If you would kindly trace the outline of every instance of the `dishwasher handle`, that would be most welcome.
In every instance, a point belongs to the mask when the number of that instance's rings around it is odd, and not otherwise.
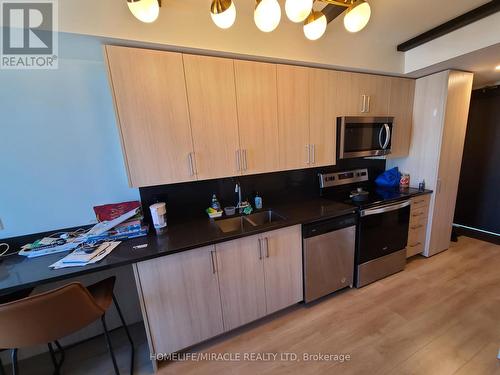
[[[304,239],[317,236],[340,229],[356,225],[357,220],[355,214],[350,214],[313,223],[307,224],[302,225],[302,236]]]
[[[410,205],[410,202],[411,201],[407,200],[401,203],[391,204],[379,207],[368,209],[363,210],[359,213],[361,217],[378,214],[394,211],[406,207]]]

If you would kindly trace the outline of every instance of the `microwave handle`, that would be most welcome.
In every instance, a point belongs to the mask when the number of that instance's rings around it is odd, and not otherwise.
[[[391,132],[390,128],[388,124],[384,124],[384,128],[386,133],[386,138],[384,144],[382,145],[382,149],[386,149],[390,141],[391,137]]]
[[[379,131],[378,138],[380,148],[383,149],[382,134],[384,130],[385,127],[381,127]]]

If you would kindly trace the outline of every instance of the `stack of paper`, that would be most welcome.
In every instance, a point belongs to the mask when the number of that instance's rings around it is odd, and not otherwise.
[[[77,249],[70,254],[49,266],[51,268],[55,269],[59,269],[69,267],[84,266],[88,264],[92,264],[100,261],[114,250],[121,242],[119,241],[115,241],[111,242],[104,242],[93,251],[91,252],[87,252],[81,249]]]

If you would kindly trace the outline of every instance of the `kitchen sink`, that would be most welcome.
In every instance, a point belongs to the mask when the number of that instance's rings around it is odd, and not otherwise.
[[[244,217],[240,216],[240,217],[221,219],[215,221],[216,224],[222,232],[227,233],[231,232],[242,231],[245,229],[250,229],[254,226],[252,224],[246,221]]]
[[[285,219],[284,217],[271,210],[266,210],[268,211],[258,212],[247,216],[244,218],[254,226],[256,227],[277,222],[284,221]]]
[[[215,223],[221,231],[225,233],[241,231],[250,230],[254,228],[259,227],[277,222],[284,221],[285,219],[284,217],[271,210],[259,212],[245,216],[241,216],[232,218],[220,219],[215,221]]]

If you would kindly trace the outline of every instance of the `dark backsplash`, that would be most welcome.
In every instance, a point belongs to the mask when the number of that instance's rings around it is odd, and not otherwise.
[[[331,172],[349,170],[359,168],[369,168],[370,180],[374,178],[385,170],[385,160],[379,159],[350,159],[338,161],[336,166],[305,169],[271,173],[217,179],[140,188],[140,194],[146,221],[151,222],[149,207],[153,203],[161,201],[167,203],[167,217],[170,224],[181,223],[190,219],[206,217],[205,209],[210,206],[212,194],[216,194],[222,206],[234,206],[236,202],[236,196],[234,190],[236,182],[240,183],[242,190],[242,200],[248,199],[253,205],[253,197],[257,191],[263,199],[264,208],[271,205],[304,199],[309,199],[319,197],[319,187],[318,172]]]

